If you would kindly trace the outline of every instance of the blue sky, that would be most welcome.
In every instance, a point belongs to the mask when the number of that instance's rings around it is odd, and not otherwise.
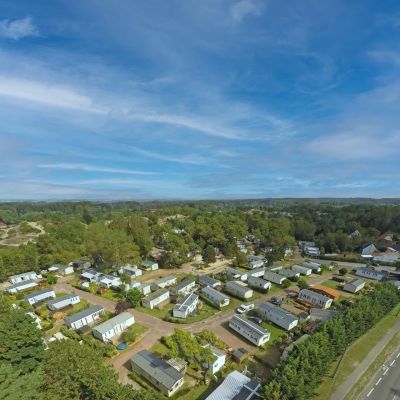
[[[42,1],[4,0],[0,4],[0,199],[178,199],[282,197],[370,196],[374,197],[399,196],[400,138],[400,5],[397,1],[328,1],[190,0],[184,1],[128,0]]]

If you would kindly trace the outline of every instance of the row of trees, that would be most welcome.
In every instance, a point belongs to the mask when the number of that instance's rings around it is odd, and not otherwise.
[[[400,294],[394,286],[389,284],[384,284],[377,287],[367,294],[356,300],[354,304],[349,306],[331,320],[321,324],[320,328],[304,342],[295,347],[286,360],[273,370],[272,378],[264,388],[264,398],[271,400],[305,400],[313,397],[318,386],[321,382],[324,375],[329,372],[332,362],[344,353],[349,345],[374,325],[396,305],[400,302]]]
[[[85,343],[81,344],[76,340],[70,339],[50,344],[49,349],[45,351],[40,330],[36,328],[33,319],[26,315],[22,309],[13,309],[7,297],[0,296],[0,398],[10,400],[78,400],[82,399],[93,400],[107,400],[111,399],[122,400],[160,400],[164,397],[154,392],[135,391],[130,385],[121,385],[113,368],[105,364],[101,353],[98,349]]]

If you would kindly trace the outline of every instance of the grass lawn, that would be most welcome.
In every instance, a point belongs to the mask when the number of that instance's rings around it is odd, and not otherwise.
[[[159,356],[162,357],[166,355],[170,355],[170,351],[164,344],[159,341],[156,344],[151,347],[150,351],[153,352]]]
[[[185,319],[179,318],[174,318],[170,312],[167,318],[164,318],[170,322],[171,322],[179,324],[189,324],[203,320],[211,317],[215,314],[219,312],[219,310],[213,307],[208,304],[203,302],[202,307],[199,313],[198,314],[190,316],[189,317]]]
[[[340,290],[341,285],[340,283],[330,279],[330,280],[325,281],[320,284],[323,286],[325,286],[336,290]]]
[[[166,303],[162,309],[158,309],[156,308],[152,309],[146,308],[141,306],[136,308],[136,310],[141,312],[146,313],[158,318],[163,319],[168,317],[171,316],[171,311],[174,306],[174,304],[170,303]]]
[[[91,304],[86,301],[87,300],[81,299],[80,303],[74,304],[71,309],[66,312],[66,316],[69,316],[90,307]]]
[[[353,343],[347,351],[337,372],[335,378],[332,378],[332,374],[330,374],[324,378],[322,383],[319,388],[318,393],[315,397],[316,400],[324,400],[330,397],[339,386],[344,382],[347,377],[362,361],[367,355],[369,350],[373,348],[377,343],[385,334],[399,319],[400,305],[398,305],[392,312],[380,321],[365,334]]]
[[[286,332],[284,329],[280,328],[279,327],[268,322],[264,322],[260,325],[265,329],[267,329],[270,333],[271,334],[270,339],[266,344],[271,343],[273,342],[280,337],[286,334]]]
[[[118,301],[122,299],[124,299],[123,298],[122,294],[109,289],[101,295],[100,294],[96,294],[107,299],[114,301]]]
[[[357,398],[364,388],[366,387],[378,370],[386,360],[400,345],[400,332],[398,332],[388,343],[384,349],[370,366],[367,370],[352,389],[344,399],[345,400],[351,400]]]

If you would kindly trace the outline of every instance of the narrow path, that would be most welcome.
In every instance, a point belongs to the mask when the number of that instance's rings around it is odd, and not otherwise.
[[[342,400],[346,396],[357,381],[359,380],[376,358],[383,350],[386,345],[391,339],[400,329],[400,321],[398,321],[379,341],[370,351],[364,359],[353,371],[347,378],[346,381],[341,384],[333,395],[331,395],[330,400]]]

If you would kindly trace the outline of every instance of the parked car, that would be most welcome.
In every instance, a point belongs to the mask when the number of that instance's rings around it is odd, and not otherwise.
[[[247,312],[254,309],[254,304],[252,303],[248,303],[250,304],[241,304],[241,305],[236,311],[240,314]]]
[[[270,301],[271,303],[279,306],[283,304],[283,303],[282,299],[276,298],[278,297],[272,297]]]

